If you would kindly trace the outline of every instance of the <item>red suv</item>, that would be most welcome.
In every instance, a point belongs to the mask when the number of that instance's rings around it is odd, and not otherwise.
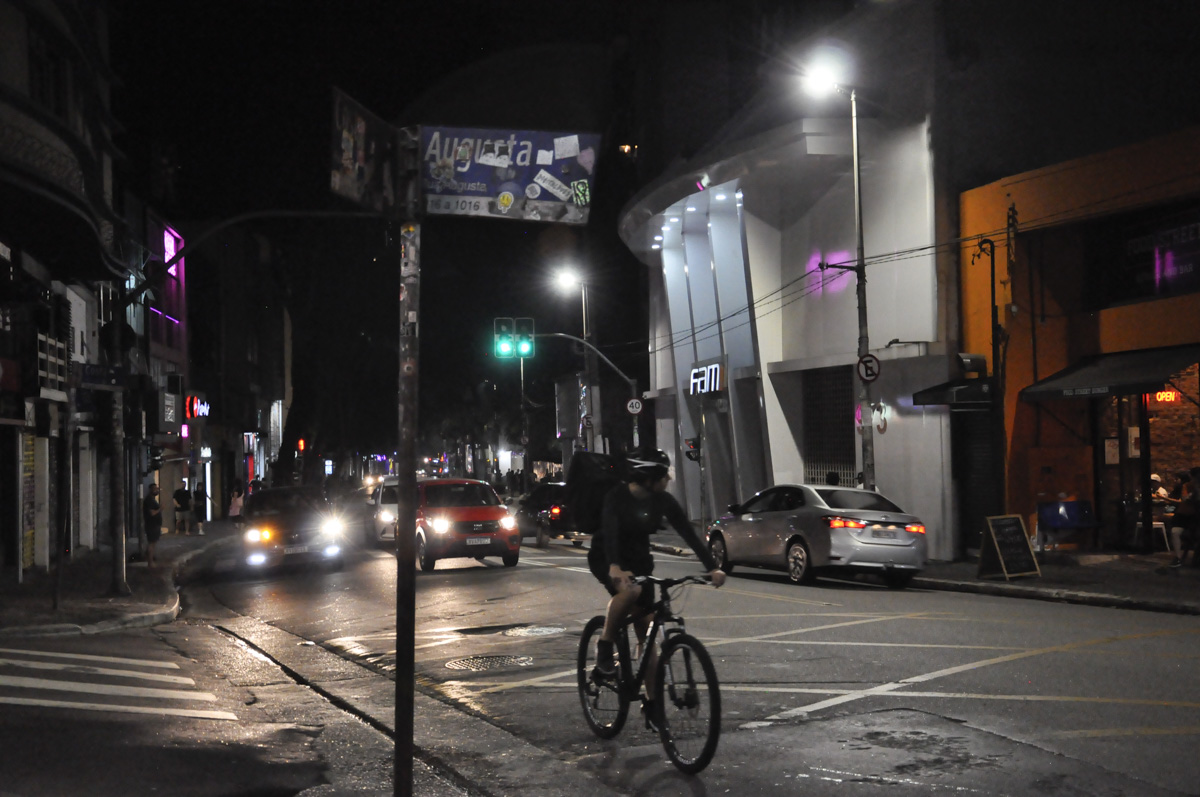
[[[432,479],[419,482],[416,518],[416,550],[418,562],[422,570],[433,570],[438,559],[465,557],[480,559],[486,556],[500,556],[506,567],[516,566],[519,558],[521,534],[514,519],[489,483],[468,479]]]

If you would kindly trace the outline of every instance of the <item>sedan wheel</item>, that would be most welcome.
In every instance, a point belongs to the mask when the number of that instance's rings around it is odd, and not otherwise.
[[[797,541],[790,545],[787,554],[787,569],[789,577],[795,584],[806,584],[812,582],[812,568],[808,549],[803,542]]]
[[[417,548],[417,558],[421,569],[425,571],[432,571],[435,566],[436,559],[429,554],[428,548],[424,536],[418,537]]]
[[[733,565],[728,561],[728,557],[725,540],[721,536],[716,536],[710,541],[709,546],[710,552],[714,559],[718,568],[727,574],[733,573]]]

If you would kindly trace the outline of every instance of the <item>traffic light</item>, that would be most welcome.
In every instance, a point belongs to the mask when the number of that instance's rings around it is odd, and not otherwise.
[[[699,437],[695,438],[685,438],[685,456],[692,461],[699,461],[701,454],[701,442]]]
[[[164,461],[164,451],[161,447],[151,446],[148,453],[148,470],[151,471],[159,470],[163,465]]]
[[[535,338],[534,323],[533,318],[514,318],[516,354],[520,358],[532,358],[535,353],[534,336]]]
[[[494,353],[497,358],[511,358],[515,356],[516,347],[513,318],[494,318]]]

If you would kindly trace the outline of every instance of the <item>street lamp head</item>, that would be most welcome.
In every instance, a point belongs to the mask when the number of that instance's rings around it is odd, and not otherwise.
[[[567,292],[577,289],[583,282],[578,274],[572,270],[564,268],[557,273],[556,280],[559,287],[562,291]]]
[[[802,86],[809,95],[820,98],[841,90],[840,85],[831,69],[823,65],[817,65],[805,71],[801,77]]]

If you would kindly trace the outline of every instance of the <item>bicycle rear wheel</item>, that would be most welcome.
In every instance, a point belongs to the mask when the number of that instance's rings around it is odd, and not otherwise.
[[[597,615],[586,624],[579,645],[577,661],[577,679],[579,694],[585,718],[592,731],[600,738],[610,739],[616,736],[622,729],[628,715],[630,701],[623,693],[620,685],[618,660],[618,673],[610,677],[594,677],[593,672],[596,662],[596,643],[603,631],[605,618]]]
[[[719,742],[721,709],[718,679],[710,655],[698,640],[685,633],[674,636],[664,644],[659,662],[656,693],[657,706],[660,713],[660,737],[667,754],[676,767],[685,773],[694,774],[704,769],[712,760]]]

